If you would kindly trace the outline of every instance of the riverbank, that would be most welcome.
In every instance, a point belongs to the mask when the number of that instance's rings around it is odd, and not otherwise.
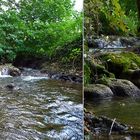
[[[85,76],[84,81],[85,85],[84,90],[85,103],[85,107],[88,111],[85,114],[85,133],[87,137],[84,138],[91,139],[105,140],[112,139],[110,140],[121,139],[139,139],[140,133],[139,119],[138,114],[139,114],[140,98],[140,59],[139,46],[139,39],[130,39],[118,37],[110,41],[110,38],[106,37],[106,41],[101,38],[92,44],[97,49],[91,48],[87,51],[85,55],[84,74]],[[128,130],[118,131],[114,130],[116,126],[123,128]],[[117,50],[119,46],[122,50]],[[117,51],[112,51],[115,49]],[[113,127],[111,131],[111,126]],[[112,131],[110,135],[108,134]]]

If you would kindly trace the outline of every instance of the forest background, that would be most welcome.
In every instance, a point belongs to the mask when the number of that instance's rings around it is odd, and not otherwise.
[[[74,3],[70,0],[58,0],[54,1],[46,0],[20,0],[17,2],[16,0],[12,0],[4,1],[6,0],[1,0],[0,5],[0,60],[1,64],[8,63],[12,63],[16,60],[21,61],[26,59],[34,61],[45,58],[47,61],[54,62],[58,62],[64,65],[70,65],[74,63],[78,64],[81,68],[82,48],[81,46],[82,42],[82,13],[74,10]]]

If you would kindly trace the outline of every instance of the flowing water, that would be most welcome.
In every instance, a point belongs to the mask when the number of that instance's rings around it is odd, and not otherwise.
[[[46,75],[42,75],[36,70],[27,69],[22,75],[21,77],[9,77],[1,76],[0,79],[0,140],[60,140],[65,140],[69,139],[74,140],[83,140],[83,118],[82,95],[82,85],[73,83],[66,82],[62,82],[58,80],[53,80],[49,79]],[[12,83],[16,88],[10,89],[5,86]]]
[[[98,38],[94,39],[91,41],[89,40],[90,43],[93,44],[89,49],[89,53],[93,54],[91,53],[104,52],[102,53],[109,52],[114,52],[119,53],[123,51],[127,51],[132,49],[133,48],[137,46],[140,46],[140,38],[136,37],[129,37],[113,36],[101,36]]]
[[[99,101],[88,101],[85,106],[89,111],[93,112],[98,115],[104,115],[108,117],[113,119],[116,118],[116,121],[126,124],[132,128],[132,131],[135,131],[140,132],[140,99],[124,98],[118,98],[114,99],[110,99]],[[140,136],[139,138],[135,137],[127,136],[113,136],[109,138],[108,136],[100,136],[100,139],[98,136],[98,140],[119,140],[123,139],[132,140],[140,140]],[[96,140],[96,138],[94,139]]]

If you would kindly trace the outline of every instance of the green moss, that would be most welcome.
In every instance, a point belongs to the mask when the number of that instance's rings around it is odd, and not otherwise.
[[[84,83],[85,85],[91,83],[91,77],[90,74],[91,76],[91,71],[90,67],[86,62],[84,65]]]
[[[128,59],[131,64],[129,68],[130,69],[140,68],[140,56],[132,52],[128,52],[130,53],[122,53],[122,56]],[[137,66],[137,67],[136,68],[136,66]]]
[[[93,61],[95,60],[89,61],[91,60],[85,60],[84,67],[84,84],[97,83],[95,82],[99,80],[97,79],[100,79],[104,77],[113,78],[115,78],[115,75],[107,70],[105,67],[105,66],[97,64],[97,63]]]
[[[139,68],[140,68],[140,56],[134,53],[130,52],[124,53],[124,52],[122,53],[108,53],[101,56],[101,60],[107,64],[106,67],[110,73],[111,72],[114,73],[116,77],[118,77],[124,72],[128,71],[130,69],[135,70]]]
[[[96,83],[100,84],[109,85],[110,82],[112,78],[111,78],[104,76],[103,77],[97,80]]]

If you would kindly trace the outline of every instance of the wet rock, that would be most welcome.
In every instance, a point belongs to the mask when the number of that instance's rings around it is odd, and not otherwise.
[[[121,79],[112,79],[110,83],[108,85],[112,91],[115,96],[120,96],[124,97],[126,96],[133,97],[140,97],[140,89],[137,88],[139,87],[137,87],[131,82],[127,80]]]
[[[82,83],[82,77],[74,75],[63,75],[58,78],[65,81],[69,81],[78,83]]]
[[[15,87],[16,86],[12,83],[5,86],[5,87],[10,90],[13,90]]]
[[[140,140],[140,132],[138,131],[127,131],[129,132],[125,132],[125,134],[130,134],[128,135],[139,137]]]
[[[124,78],[131,81],[133,83],[139,88],[140,88],[140,69],[136,69],[138,70],[130,70],[128,71],[123,74],[123,78]]]
[[[17,86],[13,83],[11,83],[7,85],[6,84],[5,88],[12,91],[12,90],[16,91],[21,90],[21,88]]]
[[[110,117],[102,116],[97,116],[94,114],[90,112],[86,111],[84,111],[84,122],[85,126],[84,124],[85,130],[84,128],[85,135],[91,135],[91,134],[93,135],[92,138],[93,138],[94,135],[96,137],[96,136],[101,138],[101,137],[105,135],[108,136],[109,136],[110,131],[112,124],[113,123],[114,123],[112,129],[111,133],[116,135],[113,135],[113,139],[114,138],[115,138],[114,136],[118,136],[116,137],[118,139],[122,139],[123,137],[121,136],[125,136],[124,139],[125,140],[130,140],[128,139],[134,136],[136,139],[140,139],[140,133],[139,131],[131,130],[131,126],[124,124],[121,123],[117,121],[114,122],[114,119],[108,118]],[[104,137],[103,138],[104,140]]]
[[[17,68],[13,66],[10,64],[4,64],[6,65],[1,65],[0,68],[1,75],[5,75],[16,76],[20,76],[21,75],[21,71]]]
[[[91,84],[87,85],[84,89],[84,94],[85,98],[91,99],[98,98],[103,98],[112,97],[113,96],[113,92],[112,91],[108,86],[101,84]]]
[[[98,134],[99,135],[101,133],[105,133],[109,134],[111,126],[113,122],[113,119],[111,119],[105,116],[96,116],[93,114],[89,112],[85,112],[84,116],[84,120],[86,129],[96,135]],[[117,121],[115,121],[113,126],[112,131],[113,132],[125,133],[129,128],[128,126]]]
[[[128,126],[124,124],[122,124],[118,122],[115,121],[112,129],[114,131],[120,132],[128,130]],[[103,123],[104,124],[110,129],[111,126],[113,122],[113,119],[111,119],[105,116],[100,116],[101,119]]]
[[[61,74],[55,74],[51,75],[51,78],[54,79],[66,81],[74,82],[78,83],[82,83],[82,77],[80,76],[75,75]]]
[[[106,84],[107,85],[101,84],[91,84],[87,85],[84,89],[84,93],[85,99],[94,99],[98,98],[99,99],[103,99],[111,97],[119,96],[120,97],[140,97],[140,89],[131,82],[132,81],[121,79],[116,79],[110,78]]]
[[[10,68],[9,71],[9,75],[14,76],[12,77],[19,76],[21,75],[21,71],[17,68]]]

